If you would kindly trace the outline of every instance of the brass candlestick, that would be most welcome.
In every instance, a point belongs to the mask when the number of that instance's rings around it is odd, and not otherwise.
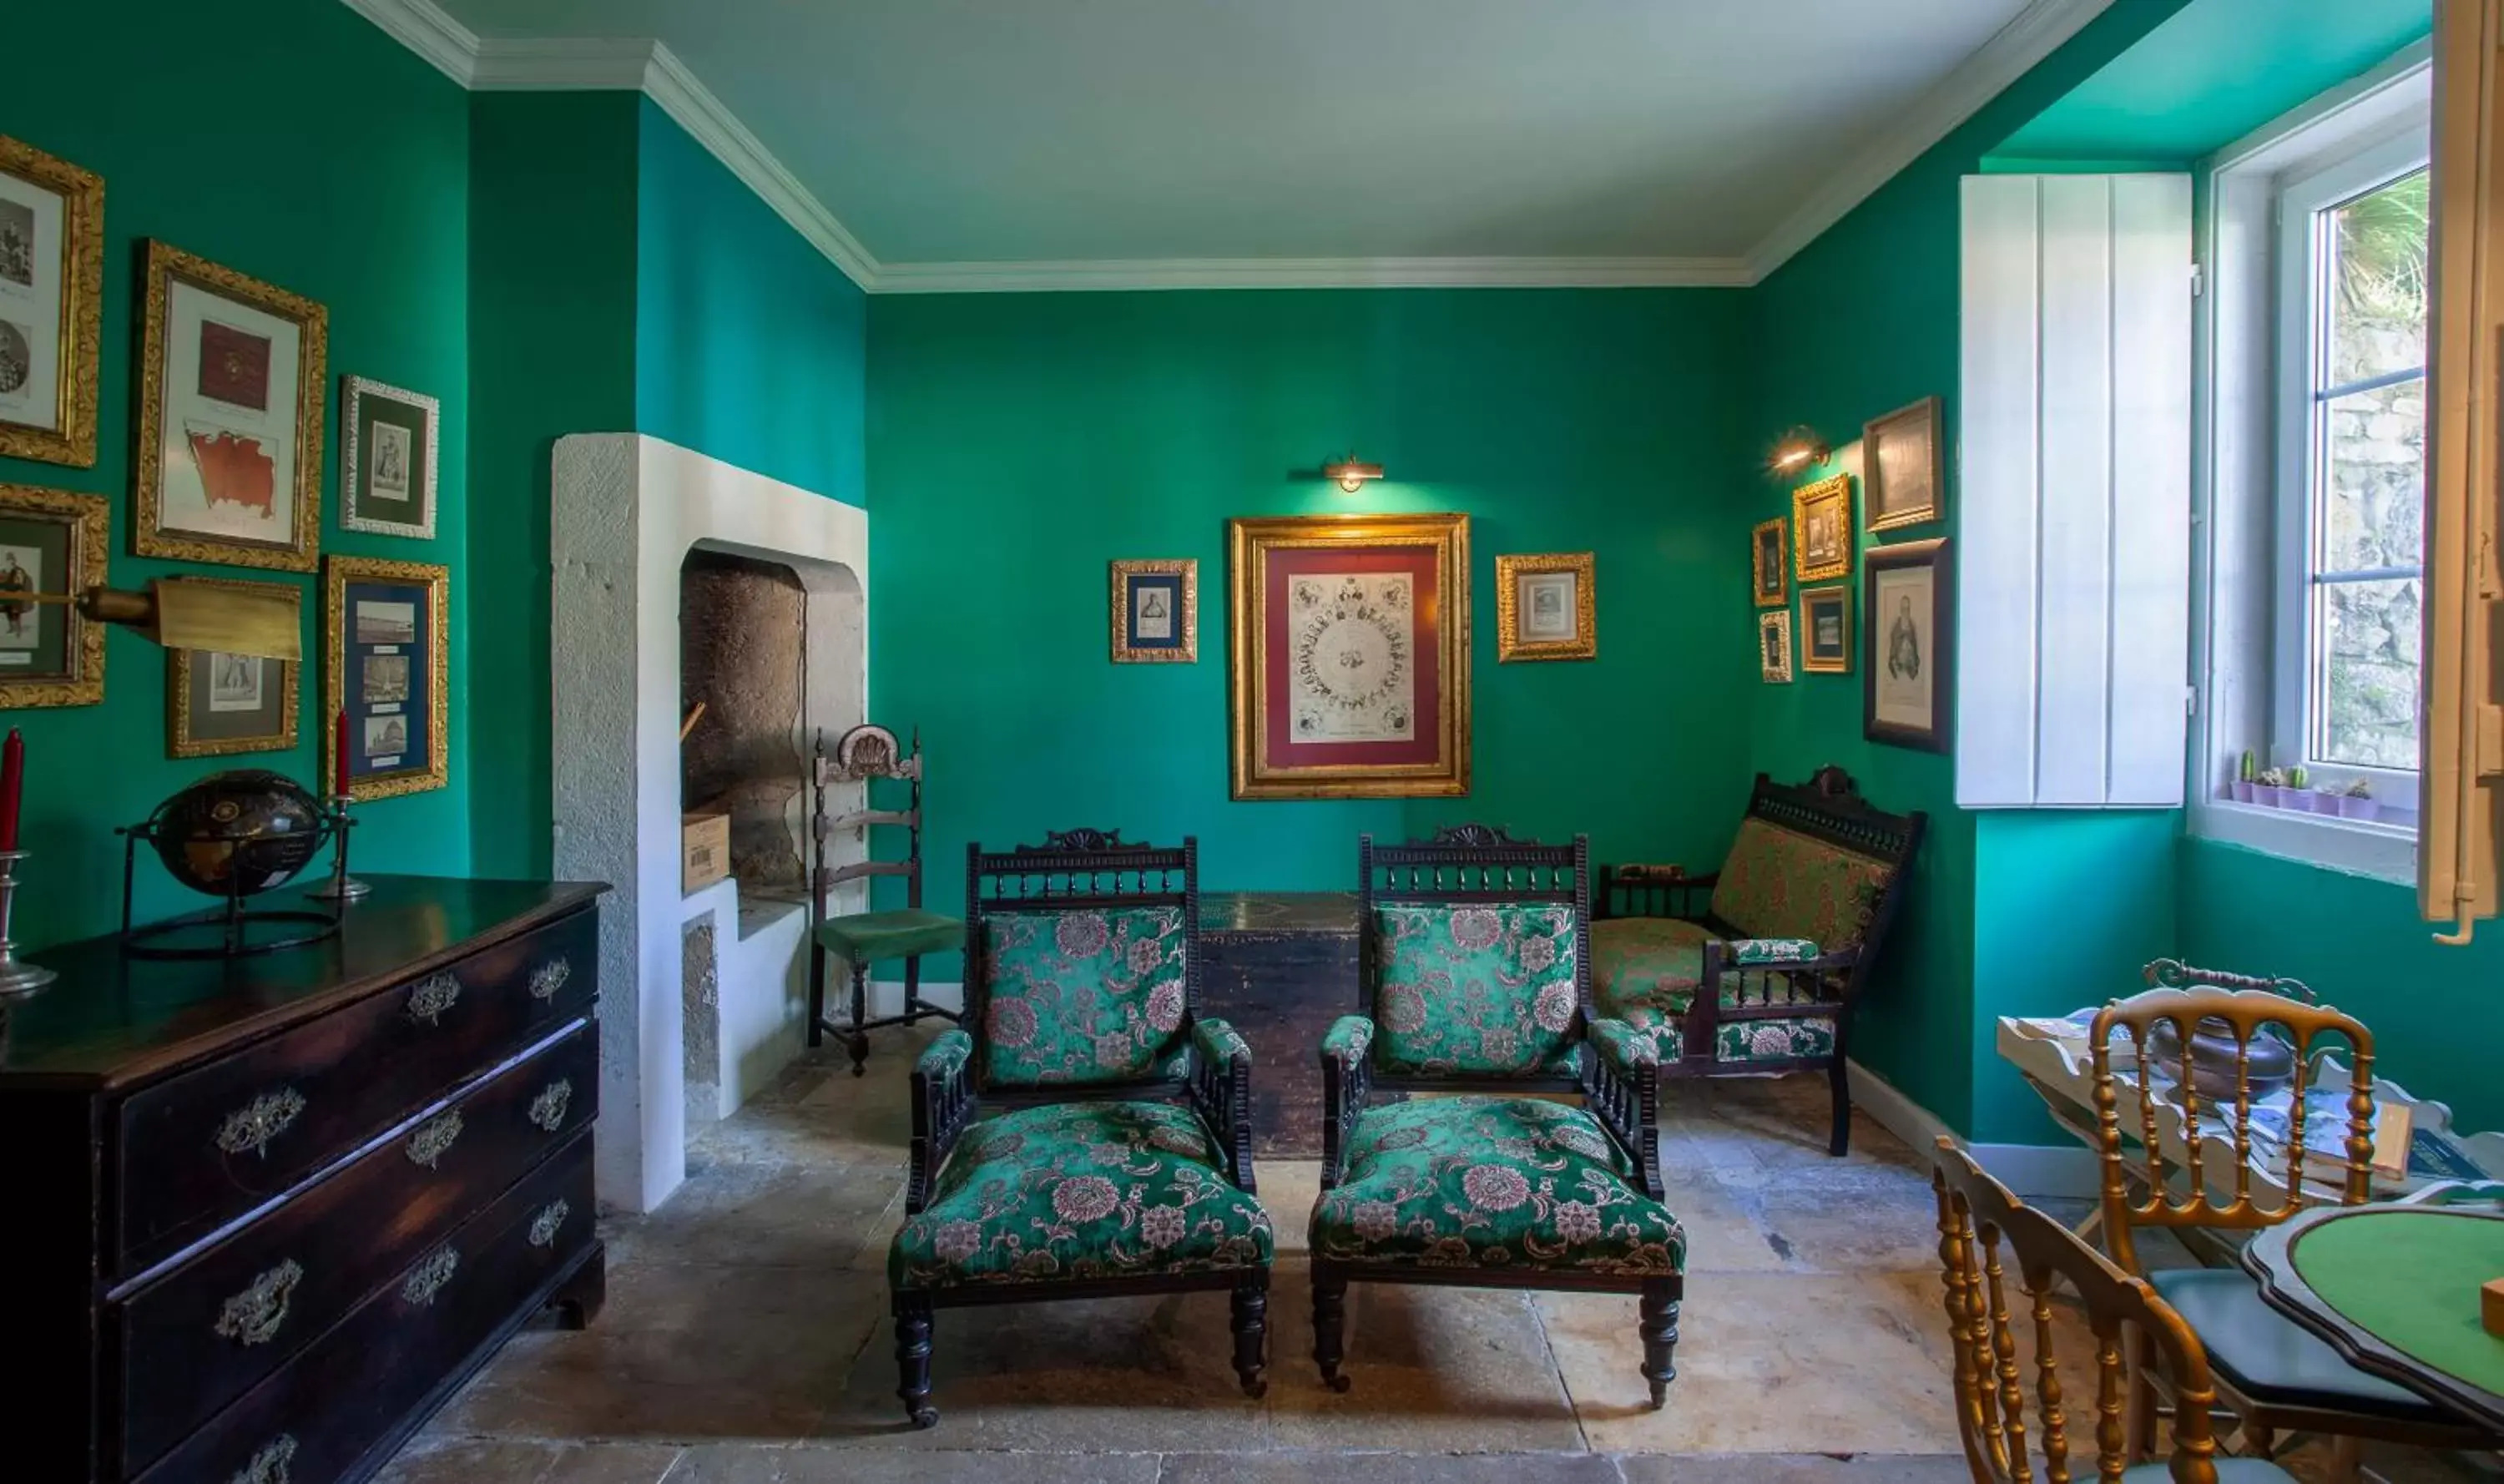
[[[15,893],[17,887],[17,867],[30,853],[22,850],[0,851],[0,1001],[31,995],[58,978],[55,971],[20,960],[17,954],[12,925]]]
[[[333,871],[328,883],[308,889],[307,894],[310,898],[339,902],[343,906],[367,896],[371,889],[368,884],[356,880],[348,875],[348,849],[349,834],[353,822],[350,817],[351,796],[343,792],[330,797],[334,835]]]

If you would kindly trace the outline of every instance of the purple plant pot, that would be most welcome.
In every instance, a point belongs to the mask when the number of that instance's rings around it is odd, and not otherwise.
[[[2336,811],[2339,817],[2362,820],[2373,820],[2378,818],[2381,807],[2379,801],[2369,797],[2353,797],[2342,795],[2336,798]]]
[[[2282,807],[2285,789],[2279,786],[2255,783],[2251,785],[2252,802],[2262,807],[2275,809]]]
[[[2248,804],[2253,802],[2255,784],[2249,781],[2238,778],[2229,783],[2229,797],[2235,802]]]
[[[2313,813],[2335,817],[2340,814],[2343,796],[2332,792],[2317,790],[2307,791],[2306,804]]]

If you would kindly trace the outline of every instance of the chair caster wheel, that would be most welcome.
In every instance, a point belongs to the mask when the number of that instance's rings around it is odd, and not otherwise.
[[[1251,1399],[1258,1400],[1263,1399],[1268,1395],[1269,1387],[1267,1378],[1241,1383],[1242,1394]]]
[[[909,1413],[913,1428],[918,1431],[927,1431],[935,1427],[939,1419],[939,1415],[936,1409],[931,1407],[915,1408]]]
[[[1345,1394],[1350,1391],[1352,1384],[1351,1378],[1343,1374],[1334,1374],[1324,1377],[1324,1384],[1332,1392],[1338,1394]]]

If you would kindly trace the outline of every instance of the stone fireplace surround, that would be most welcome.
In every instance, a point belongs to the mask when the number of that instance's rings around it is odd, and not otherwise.
[[[684,1180],[689,1098],[685,984],[689,920],[709,913],[718,1020],[712,1030],[726,1076],[715,1111],[725,1115],[802,1047],[805,1030],[805,912],[742,910],[732,879],[688,898],[680,892],[680,575],[687,553],[698,546],[782,565],[808,592],[803,732],[835,734],[862,720],[865,689],[866,513],[861,509],[640,434],[576,434],[555,443],[551,514],[554,869],[560,878],[608,880],[615,890],[602,905],[602,1075],[597,1188],[605,1207],[650,1211]]]

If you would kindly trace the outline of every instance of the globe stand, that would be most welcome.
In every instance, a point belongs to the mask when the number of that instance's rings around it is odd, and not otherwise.
[[[53,970],[22,961],[17,955],[12,924],[18,863],[27,857],[28,851],[13,850],[0,851],[0,1005],[35,993],[58,978]]]
[[[210,836],[167,833],[153,821],[117,830],[125,840],[122,927],[122,950],[126,956],[154,959],[197,959],[254,955],[305,946],[338,935],[349,904],[342,900],[328,911],[294,909],[246,909],[247,882],[259,875],[253,869],[254,844]],[[133,923],[136,848],[143,841],[159,847],[163,842],[228,846],[231,850],[221,907],[150,924]],[[335,842],[338,876],[345,876],[347,835],[340,820],[325,813],[314,840],[317,852],[325,835]]]

